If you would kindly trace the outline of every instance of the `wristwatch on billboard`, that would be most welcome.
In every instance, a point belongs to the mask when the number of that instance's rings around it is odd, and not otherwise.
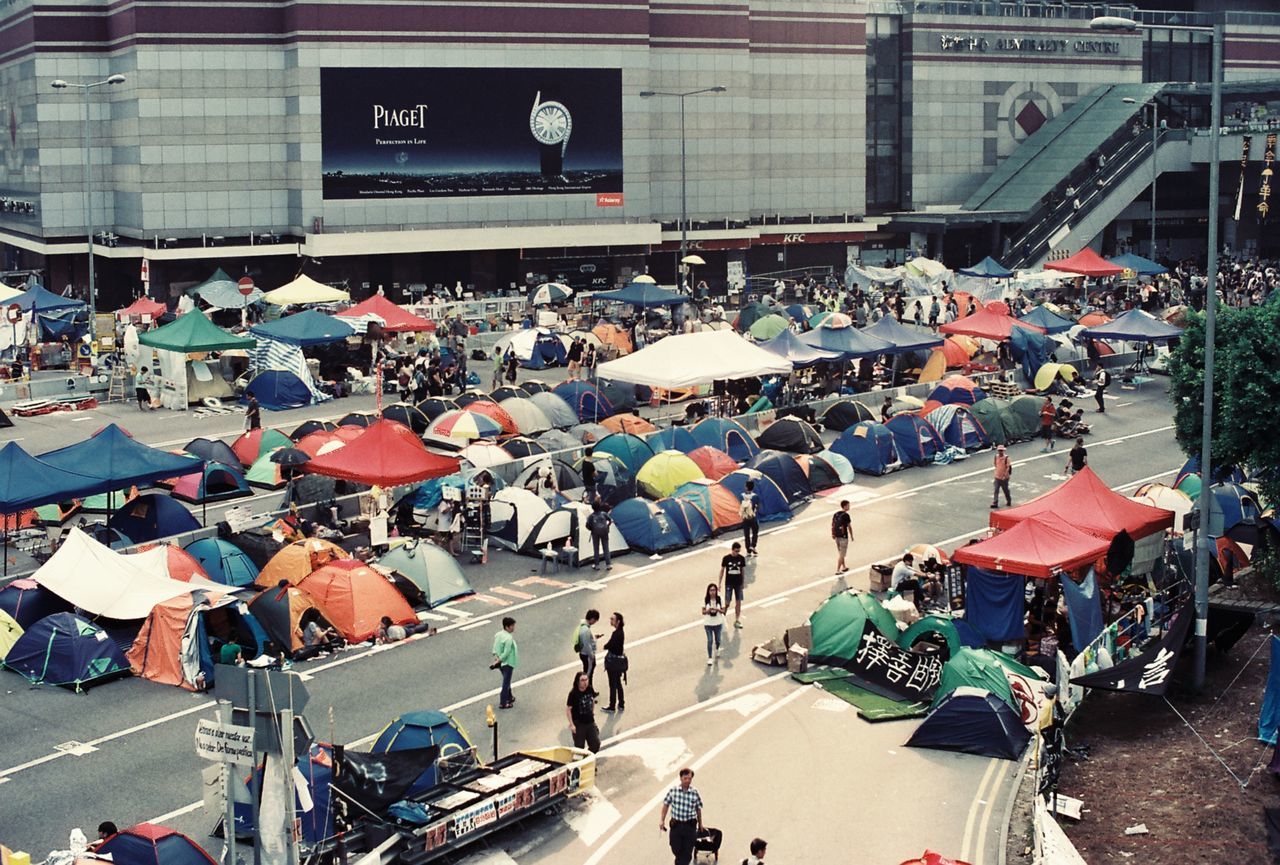
[[[529,122],[532,135],[539,144],[541,173],[544,178],[555,177],[563,174],[564,155],[572,128],[572,118],[566,106],[557,101],[541,101],[541,92],[538,90],[533,103]]]

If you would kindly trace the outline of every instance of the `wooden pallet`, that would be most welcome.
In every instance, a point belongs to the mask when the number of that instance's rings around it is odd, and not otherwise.
[[[983,383],[983,388],[989,396],[1008,399],[1014,398],[1022,393],[1021,389],[1015,384],[1010,382],[994,381]]]

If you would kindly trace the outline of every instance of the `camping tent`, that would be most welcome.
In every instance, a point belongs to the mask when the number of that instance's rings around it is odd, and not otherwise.
[[[126,655],[135,675],[163,684],[175,685],[188,690],[201,690],[213,686],[216,660],[212,651],[213,641],[241,646],[244,660],[255,658],[266,648],[268,636],[243,603],[233,595],[219,592],[195,591],[155,605]]]
[[[16,621],[21,627],[26,628],[43,618],[58,612],[69,612],[74,606],[31,578],[19,578],[0,588],[0,609]]]
[[[2,609],[0,609],[0,663],[4,660],[15,642],[23,635],[24,631],[22,627],[15,619]]]
[[[1092,277],[1103,277],[1120,276],[1125,268],[1104,259],[1090,247],[1085,247],[1077,253],[1067,258],[1053,261],[1045,261],[1043,269],[1077,274]]]
[[[897,451],[894,435],[885,425],[871,421],[862,421],[846,429],[831,445],[831,450],[849,460],[855,471],[873,475],[882,475],[903,466]]]
[[[958,548],[951,558],[957,563],[973,565],[990,570],[1031,577],[1049,578],[1063,571],[1074,571],[1097,560],[1107,552],[1110,542],[1074,528],[1072,523],[1052,517],[1032,516],[1017,523],[1010,528],[988,539]]]
[[[209,462],[198,471],[181,477],[174,482],[171,493],[174,498],[193,503],[204,503],[225,500],[253,495],[239,467],[216,462]]]
[[[760,448],[799,454],[817,453],[825,447],[819,434],[810,423],[796,417],[783,417],[773,422],[757,435],[756,442]]]
[[[998,529],[1008,529],[1025,519],[1040,515],[1048,515],[1083,531],[1109,541],[1123,529],[1135,540],[1172,526],[1173,512],[1141,503],[1109,488],[1087,465],[1061,485],[1024,504],[990,513],[990,525]]]
[[[301,274],[292,281],[276,289],[264,294],[263,298],[267,303],[279,306],[296,304],[329,303],[350,301],[348,292],[321,283],[304,274]]]
[[[793,368],[792,362],[745,339],[736,333],[727,331],[705,331],[666,337],[632,354],[600,365],[597,371],[600,378],[666,389],[684,388],[720,381],[789,373]]]
[[[184,446],[183,451],[198,457],[205,461],[219,462],[225,465],[240,465],[240,459],[232,449],[223,440],[199,437],[190,441]]]
[[[314,570],[333,561],[352,559],[351,555],[334,543],[319,538],[309,538],[286,545],[273,555],[262,568],[255,581],[257,585],[265,587],[277,586],[281,580],[297,586],[299,582]]]
[[[740,502],[745,491],[745,486],[748,481],[754,482],[754,491],[757,495],[757,518],[760,523],[791,519],[792,513],[789,498],[772,478],[750,469],[740,469],[723,477],[718,483],[730,491]]]
[[[144,550],[131,552],[127,554],[132,562],[155,574],[171,579],[192,583],[203,588],[216,588],[217,584],[212,581],[199,562],[194,556],[178,546],[168,543],[162,543]]]
[[[120,831],[106,840],[95,852],[100,857],[109,857],[118,865],[215,865],[213,858],[188,837],[173,829],[155,824],[143,823]]]
[[[279,411],[311,405],[314,399],[311,390],[297,374],[286,370],[269,369],[258,373],[246,388],[246,394],[254,395],[262,408],[273,411]]]
[[[512,332],[500,338],[491,349],[493,353],[505,355],[508,351],[512,351],[522,367],[538,370],[565,365],[567,356],[566,338],[545,328],[531,328]]]
[[[975,419],[982,427],[988,439],[992,445],[1005,444],[1014,439],[1006,431],[1005,418],[1011,418],[1012,414],[1009,400],[989,397],[974,404],[969,409]]]
[[[698,464],[680,451],[668,450],[654,455],[645,462],[636,473],[636,481],[642,493],[655,500],[669,496],[682,485],[692,480],[705,477]]]
[[[657,504],[675,525],[682,535],[686,544],[693,545],[709,539],[713,532],[711,518],[689,498],[671,497],[659,500]]]
[[[773,353],[789,361],[797,368],[807,367],[823,361],[837,360],[843,356],[840,352],[821,349],[805,344],[796,333],[788,328],[769,340],[760,344],[760,348]]]
[[[936,431],[946,445],[968,451],[978,450],[990,446],[990,440],[984,428],[966,405],[942,405],[927,414],[925,418]]]
[[[455,758],[471,749],[472,745],[465,731],[452,717],[437,711],[416,711],[405,714],[394,720],[379,733],[370,750],[372,754],[383,754],[397,751],[437,747],[439,758]],[[437,770],[438,763],[433,763],[409,789],[405,795],[411,797],[421,794],[436,785],[438,779]]]
[[[698,443],[693,437],[689,429],[683,426],[671,426],[656,431],[646,437],[646,441],[655,453],[667,450],[676,450],[686,454],[690,454],[699,447]]]
[[[577,550],[577,560],[580,565],[595,563],[594,552],[590,533],[586,523],[592,509],[581,502],[566,502],[540,518],[526,537],[520,549],[522,554],[538,556],[549,545],[562,547],[567,544]],[[616,522],[610,529],[610,553],[613,557],[629,549],[628,540]]]
[[[211,580],[234,587],[251,586],[258,574],[258,569],[249,556],[229,541],[211,537],[197,540],[187,545],[184,549],[195,558]]]
[[[855,471],[851,462],[845,457],[830,450],[824,450],[816,454],[808,455],[810,484],[815,491],[828,488],[828,484],[816,477],[819,473],[824,478],[828,476],[834,476],[836,482],[829,486],[849,485],[855,482]],[[797,457],[799,462],[805,457]]]
[[[864,333],[869,334],[889,343],[892,348],[892,353],[912,352],[941,346],[944,342],[944,338],[924,329],[909,327],[897,321],[894,317],[886,315],[873,324],[863,329]]]
[[[633,476],[655,455],[643,438],[624,433],[612,433],[601,438],[593,444],[594,455],[608,454],[619,460]]]
[[[742,522],[740,511],[740,499],[729,489],[707,480],[689,482],[676,491],[675,497],[688,501],[700,511],[710,524],[713,533],[717,534],[739,527]]]
[[[870,409],[864,403],[851,399],[841,399],[829,405],[819,420],[825,429],[841,432],[862,421],[873,421],[877,419]]]
[[[636,414],[616,414],[603,420],[600,425],[612,432],[623,432],[635,435],[645,436],[658,431],[654,424]]]
[[[248,603],[249,609],[275,645],[282,647],[290,653],[304,648],[301,620],[309,611],[314,610],[322,627],[330,625],[313,598],[302,590],[294,586],[281,587],[274,586],[260,590]]]
[[[129,671],[129,664],[114,641],[99,627],[71,613],[56,613],[33,623],[13,645],[4,659],[3,666],[20,674],[32,684],[46,684],[75,687],[79,691],[83,685]]]
[[[1006,313],[997,312],[984,308],[973,314],[938,327],[940,333],[968,335],[998,342],[1010,338],[1011,333],[1016,327],[1043,333],[1043,328],[1016,319]]]
[[[714,481],[738,469],[738,463],[721,450],[708,446],[700,446],[688,452],[689,458],[695,462],[701,470],[704,477]]]
[[[614,523],[629,547],[653,554],[659,554],[686,544],[684,533],[670,518],[665,511],[652,502],[642,498],[630,498],[614,506],[611,513]]]
[[[709,417],[701,421],[692,428],[691,433],[699,446],[710,446],[727,453],[733,460],[746,461],[758,453],[759,447],[743,425],[731,418]]]
[[[349,643],[359,643],[373,638],[384,615],[398,625],[416,625],[418,621],[416,614],[390,581],[359,560],[343,559],[319,567],[301,579],[297,586],[311,596],[324,613],[325,617]]]
[[[844,666],[853,659],[859,649],[865,628],[869,625],[888,639],[896,641],[898,633],[895,619],[878,601],[873,595],[846,591],[832,596],[810,615],[809,622],[812,641],[810,652],[810,663]]]
[[[959,375],[949,375],[938,383],[928,396],[928,401],[935,401],[945,405],[956,404],[971,405],[986,398],[986,394],[978,384],[965,376]]]
[[[501,408],[512,418],[520,433],[527,435],[536,435],[552,428],[553,424],[537,403],[528,398],[510,397],[498,403]],[[554,399],[554,395],[547,395]]]
[[[552,508],[537,494],[520,486],[512,486],[494,493],[490,502],[490,536],[494,542],[513,551],[520,549],[535,526]]]
[[[336,315],[341,318],[360,318],[375,317],[381,321],[383,331],[391,333],[431,331],[435,329],[435,323],[411,313],[387,299],[384,295],[374,294],[365,300]]]
[[[1043,400],[1035,396],[1022,395],[1012,399],[1009,403],[1009,413],[1001,417],[1007,439],[1012,442],[1032,439],[1037,435],[1039,428],[1039,415]]]
[[[147,542],[200,529],[201,525],[188,510],[172,498],[156,493],[150,493],[137,497],[117,510],[108,521],[108,525],[126,536],[135,543]]]
[[[597,421],[615,413],[614,407],[595,385],[583,379],[560,382],[551,392],[561,398],[575,414],[577,421]]]
[[[1166,343],[1180,339],[1183,333],[1182,329],[1166,322],[1140,309],[1131,309],[1118,316],[1112,321],[1090,327],[1079,333],[1076,339],[1110,339],[1131,342]]]
[[[240,465],[247,467],[251,466],[261,457],[278,448],[293,446],[293,441],[277,429],[256,428],[248,431],[239,436],[231,446],[232,451]]]
[[[365,432],[344,447],[312,459],[305,467],[306,471],[331,477],[387,487],[412,483],[456,472],[458,460],[429,452],[411,430],[393,421],[378,420],[367,428]]]
[[[255,336],[303,347],[326,344],[341,341],[355,334],[355,330],[350,323],[315,310],[309,309],[268,322],[253,326],[250,330]]]
[[[430,608],[455,598],[473,594],[473,590],[454,557],[445,549],[428,541],[410,541],[393,547],[377,561],[378,569],[391,571],[393,576],[409,582],[420,596],[422,604]]]
[[[978,648],[985,644],[985,640],[966,620],[933,615],[928,615],[911,624],[898,638],[898,643],[902,648],[910,649],[923,639],[946,646],[948,659],[957,654],[963,647]]]
[[[999,696],[977,688],[961,687],[950,692],[931,712],[905,744],[910,747],[920,747],[1015,760],[1021,755],[1030,740],[1030,734],[1021,721],[1018,712]]]
[[[945,445],[936,430],[924,419],[917,415],[908,413],[899,413],[890,418],[884,427],[892,433],[899,456],[904,465],[924,465],[930,463],[938,452],[944,449]]]
[[[745,468],[757,472],[774,482],[785,497],[789,506],[794,507],[811,497],[812,490],[807,474],[791,454],[773,450],[763,450],[746,463]]]
[[[958,269],[957,274],[971,277],[995,279],[1006,279],[1015,276],[1014,272],[1006,268],[990,256],[986,256],[978,263],[969,267]]]
[[[579,417],[574,408],[561,396],[551,391],[544,391],[530,395],[529,401],[541,411],[553,427],[566,428],[579,422]]]

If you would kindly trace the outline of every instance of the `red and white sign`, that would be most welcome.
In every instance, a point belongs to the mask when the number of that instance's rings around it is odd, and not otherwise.
[[[252,294],[255,288],[255,284],[253,279],[247,276],[239,279],[237,285],[239,293],[245,296]]]
[[[140,278],[143,283],[149,283],[149,260],[145,258],[141,259],[140,272]]]
[[[624,196],[622,192],[616,193],[597,193],[597,207],[620,207],[624,205]]]
[[[23,312],[21,307],[18,303],[14,303],[7,306],[5,310],[6,321],[12,324],[15,324],[22,319]]]

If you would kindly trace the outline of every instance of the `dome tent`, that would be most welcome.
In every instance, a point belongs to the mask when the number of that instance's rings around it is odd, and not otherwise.
[[[349,643],[359,643],[373,638],[383,616],[390,617],[396,625],[417,625],[417,615],[391,583],[384,577],[362,562],[352,559],[345,559],[324,565],[302,578],[297,586],[315,599],[327,618]]]
[[[815,453],[824,449],[821,437],[811,424],[799,418],[793,417],[784,417],[775,421],[758,434],[756,441],[760,448],[793,453]]]
[[[550,506],[538,495],[520,486],[512,486],[494,493],[490,502],[490,528],[489,535],[495,543],[512,551],[521,549],[534,528],[551,510]]]
[[[857,472],[879,476],[902,467],[897,451],[893,434],[885,425],[864,420],[845,430],[830,447],[832,451],[847,458]]]
[[[683,536],[686,544],[693,545],[708,539],[712,534],[711,519],[690,499],[678,497],[670,497],[659,500],[657,504],[674,524]]]
[[[684,483],[703,477],[703,473],[698,464],[680,451],[670,450],[656,454],[646,461],[636,474],[636,481],[643,494],[656,500],[669,496]]]
[[[643,439],[626,433],[612,433],[596,441],[593,446],[595,455],[605,454],[614,455],[634,476],[655,454]]]
[[[686,541],[683,533],[664,511],[651,501],[639,498],[630,498],[613,507],[611,514],[615,525],[630,547],[652,554],[659,554],[685,545]]]
[[[760,448],[744,427],[736,421],[726,418],[706,418],[694,426],[691,431],[694,438],[700,446],[711,446],[727,453],[734,459],[740,461],[747,461],[756,454]]]
[[[940,406],[927,414],[926,419],[934,428],[947,446],[955,447],[968,451],[978,450],[990,446],[990,441],[982,425],[965,406],[957,404]]]
[[[676,450],[688,454],[700,446],[685,426],[671,426],[656,431],[646,437],[646,441],[655,452],[666,450]]]
[[[707,520],[714,535],[740,527],[742,520],[740,513],[740,500],[733,491],[719,484],[703,480],[687,483],[677,490],[674,497],[690,502],[700,511]]]
[[[3,662],[3,666],[20,674],[32,684],[46,684],[74,687],[78,692],[85,685],[110,677],[129,673],[129,664],[114,641],[98,626],[70,613],[56,613],[31,624],[10,649]]]
[[[377,561],[378,568],[387,570],[409,582],[421,596],[421,602],[430,609],[454,598],[473,594],[474,591],[453,556],[446,549],[427,541],[412,541],[394,546]]]
[[[919,726],[906,743],[907,747],[920,747],[1015,760],[1022,754],[1030,740],[1030,734],[1016,711],[998,695],[978,688],[960,687],[948,693]]]
[[[321,627],[331,626],[314,599],[304,591],[294,586],[279,587],[274,586],[262,590],[248,602],[249,609],[274,643],[292,653],[304,648],[302,637],[302,617],[312,611]]]
[[[757,517],[760,523],[791,519],[792,514],[788,497],[771,478],[753,470],[741,469],[723,477],[718,483],[729,490],[740,502],[745,490],[747,481],[754,481],[754,491],[758,497]]]
[[[201,529],[199,521],[181,504],[168,496],[156,493],[148,493],[137,497],[117,510],[110,518],[107,524],[129,538],[135,543],[142,543]]]
[[[193,541],[184,548],[186,552],[192,555],[212,580],[234,587],[240,587],[252,585],[258,575],[258,569],[249,556],[229,541],[212,537]]]
[[[892,417],[885,426],[893,435],[898,452],[902,462],[908,465],[924,465],[932,462],[934,456],[945,447],[940,436],[928,422],[917,415],[906,413],[899,413]]]
[[[439,758],[450,758],[465,753],[473,747],[466,732],[452,717],[437,711],[417,711],[405,714],[394,720],[381,731],[370,749],[372,754],[383,754],[401,750],[420,749],[437,746]],[[438,783],[437,763],[433,763],[404,795],[411,797],[427,791]]]
[[[864,403],[851,399],[842,399],[829,406],[819,420],[825,429],[841,432],[862,421],[876,421],[875,415]]]
[[[595,563],[594,550],[587,521],[593,509],[580,502],[566,502],[541,518],[526,537],[519,551],[523,554],[539,556],[546,547],[567,544],[575,548],[579,565]],[[629,549],[628,542],[616,522],[610,528],[610,555],[615,556]]]
[[[260,372],[247,386],[245,393],[255,397],[263,409],[279,411],[307,406],[313,403],[312,391],[297,374],[286,370],[272,369]]]
[[[774,482],[785,497],[790,507],[794,507],[811,497],[812,489],[807,475],[791,454],[773,450],[762,450],[746,464],[745,468],[758,472]]]
[[[240,470],[232,466],[216,462],[207,462],[201,471],[178,478],[171,491],[171,497],[194,503],[201,503],[219,501],[253,495]]]
[[[699,467],[707,478],[711,480],[717,480],[739,468],[738,463],[721,450],[710,446],[702,446],[689,451],[688,455]]]

